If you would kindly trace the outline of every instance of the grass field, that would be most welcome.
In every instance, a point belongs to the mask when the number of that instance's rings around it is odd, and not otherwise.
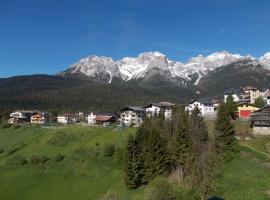
[[[30,127],[27,126],[16,129],[12,128],[0,129],[0,199],[6,200],[21,199],[29,200],[34,199],[44,200],[79,199],[98,199],[108,191],[112,191],[118,194],[119,198],[124,200],[133,199],[145,199],[145,193],[149,186],[142,187],[135,190],[128,190],[125,186],[123,179],[122,160],[125,143],[128,136],[135,133],[136,129],[127,129],[121,132],[116,132],[109,128],[89,127],[69,126],[59,129],[47,129],[36,127]],[[270,179],[269,138],[259,138],[241,142],[240,150],[236,155],[235,159],[226,165],[222,174],[218,178],[216,182],[216,188],[213,194],[228,199],[263,199],[269,199]],[[105,156],[107,147],[110,144],[114,145],[115,151],[112,156]]]

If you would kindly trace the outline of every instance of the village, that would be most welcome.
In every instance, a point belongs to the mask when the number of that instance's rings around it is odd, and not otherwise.
[[[10,114],[8,121],[9,124],[36,124],[40,125],[49,124],[80,124],[92,126],[107,126],[116,125],[122,127],[137,127],[141,125],[145,117],[149,117],[162,113],[165,119],[169,120],[171,117],[173,109],[177,105],[170,102],[160,102],[158,103],[152,103],[144,107],[128,106],[121,109],[119,113],[111,112],[102,112],[96,111],[89,112],[63,113],[54,117],[51,113],[37,110],[16,110]],[[224,92],[223,99],[196,99],[192,100],[186,105],[184,105],[186,111],[191,112],[196,106],[201,111],[201,115],[208,119],[215,119],[220,102],[226,103],[228,97],[231,96],[238,107],[235,112],[235,117],[243,120],[250,121],[250,126],[252,127],[254,135],[270,135],[270,89],[260,89],[248,86],[240,89],[231,89]],[[260,107],[255,105],[256,99],[261,98],[265,104]]]

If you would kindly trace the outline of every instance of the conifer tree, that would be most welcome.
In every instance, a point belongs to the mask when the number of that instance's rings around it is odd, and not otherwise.
[[[148,182],[154,178],[155,176],[163,173],[168,169],[169,161],[168,153],[167,148],[167,144],[165,139],[161,137],[159,131],[156,129],[154,129],[149,132],[148,137],[144,137],[148,140],[144,142],[143,153],[144,165],[145,173],[144,182]]]
[[[226,105],[225,103],[228,112],[233,120],[234,118],[235,120],[235,113],[237,110],[237,106],[236,101],[235,103],[233,97],[231,94],[227,97],[226,101]]]
[[[139,146],[136,140],[133,136],[130,136],[128,139],[125,158],[125,182],[128,188],[132,189],[136,188],[142,184],[143,174],[143,162],[142,160],[140,151]]]
[[[188,130],[189,120],[189,116],[188,112],[187,112],[182,109],[180,111],[180,115],[177,129],[176,138],[175,152],[175,156],[177,163],[184,167],[186,163],[192,148],[191,146],[192,144],[190,136]]]
[[[216,139],[217,142],[219,146],[219,151],[228,155],[230,155],[226,153],[229,153],[234,150],[233,149],[235,144],[235,136],[234,138],[235,133],[233,125],[230,120],[229,114],[227,110],[225,105],[222,103],[220,103],[215,124],[215,128],[217,132]]]

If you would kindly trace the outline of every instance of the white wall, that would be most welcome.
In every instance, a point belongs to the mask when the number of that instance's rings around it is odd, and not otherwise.
[[[188,105],[186,108],[187,111],[192,112],[195,108],[196,107],[200,110],[202,115],[205,116],[211,116],[216,114],[214,110],[214,106],[206,106],[203,104],[197,101],[196,101],[193,103]]]

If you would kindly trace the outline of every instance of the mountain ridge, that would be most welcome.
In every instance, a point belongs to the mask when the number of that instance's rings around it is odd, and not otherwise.
[[[261,57],[257,59],[249,55],[243,56],[236,54],[232,54],[226,51],[221,52],[216,52],[205,57],[199,54],[197,57],[192,57],[185,63],[169,60],[167,56],[159,52],[147,52],[139,54],[137,58],[129,57],[125,57],[119,60],[114,61],[113,59],[109,57],[92,55],[81,59],[77,62],[73,64],[65,71],[58,73],[58,76],[75,76],[98,80],[103,82],[112,83],[114,80],[126,82],[133,80],[142,80],[142,82],[147,82],[147,79],[157,75],[164,75],[166,79],[175,84],[182,87],[190,84],[197,85],[199,84],[201,78],[218,68],[235,62],[247,60],[254,62],[254,65],[259,64],[270,70],[270,53],[266,53]]]

